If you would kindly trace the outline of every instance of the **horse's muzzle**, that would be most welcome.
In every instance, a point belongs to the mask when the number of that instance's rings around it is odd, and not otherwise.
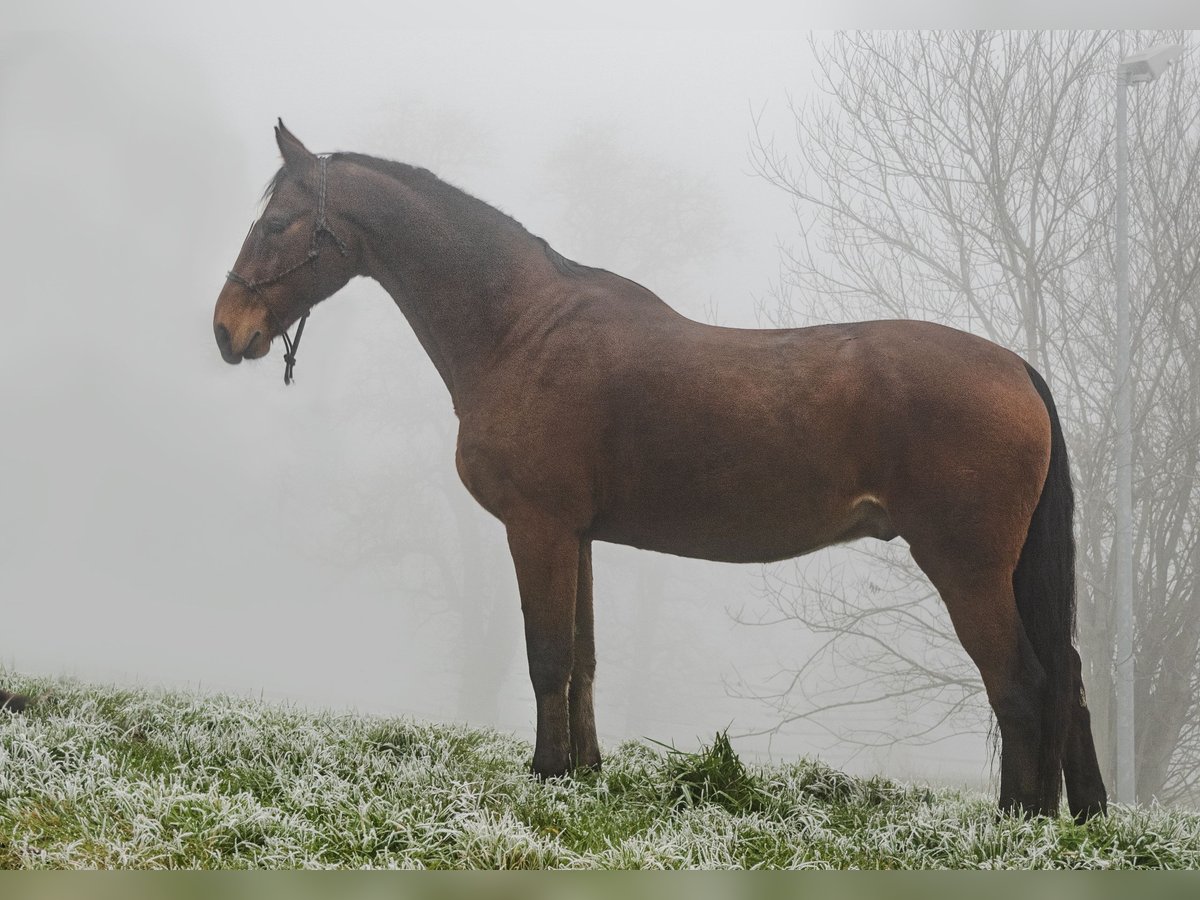
[[[262,330],[255,330],[239,346],[235,346],[234,339],[225,325],[217,322],[214,326],[214,332],[217,344],[223,358],[227,363],[238,364],[244,359],[255,359],[266,355],[270,347],[270,339],[264,336]]]

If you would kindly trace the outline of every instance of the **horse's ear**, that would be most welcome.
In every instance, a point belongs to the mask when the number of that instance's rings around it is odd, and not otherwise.
[[[286,127],[280,118],[275,128],[275,134],[278,146],[287,169],[297,172],[302,171],[316,161],[316,156],[309,151]]]

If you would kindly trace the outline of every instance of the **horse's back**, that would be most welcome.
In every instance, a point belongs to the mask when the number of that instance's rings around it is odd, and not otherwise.
[[[595,453],[599,505],[594,528],[601,537],[678,554],[750,561],[783,558],[859,537],[915,533],[937,517],[978,518],[982,501],[1026,517],[1036,499],[1048,452],[1048,419],[1019,357],[979,337],[928,323],[880,321],[788,330],[743,330],[687,325],[677,341],[658,340],[653,351],[625,361],[606,385],[607,427]],[[1015,492],[1015,503],[997,502],[988,486],[1009,482],[1029,469],[1038,485]]]

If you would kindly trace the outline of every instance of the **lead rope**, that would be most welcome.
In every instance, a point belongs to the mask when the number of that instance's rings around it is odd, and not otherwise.
[[[290,339],[286,331],[281,333],[285,346],[285,353],[283,358],[285,362],[284,384],[289,386],[293,381],[293,372],[296,362],[296,354],[309,313],[304,313],[298,324],[294,341]]]

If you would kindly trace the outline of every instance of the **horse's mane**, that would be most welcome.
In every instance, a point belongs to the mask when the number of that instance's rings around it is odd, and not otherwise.
[[[437,198],[455,218],[489,225],[499,230],[515,228],[540,244],[547,257],[562,275],[577,276],[590,272],[593,268],[578,263],[560,254],[542,238],[530,232],[516,220],[499,209],[444,181],[428,169],[356,152],[339,152],[330,154],[330,160],[346,160],[397,180],[422,193]],[[266,186],[261,200],[265,203],[269,201],[286,176],[286,167],[281,167]]]

